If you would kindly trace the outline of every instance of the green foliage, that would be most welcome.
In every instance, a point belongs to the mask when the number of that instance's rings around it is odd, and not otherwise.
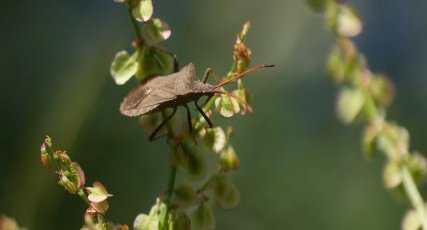
[[[171,31],[167,23],[157,18],[152,18],[154,10],[151,0],[139,0],[135,1],[129,1],[127,2],[131,18],[136,34],[136,38],[133,43],[135,49],[132,55],[128,55],[126,51],[119,51],[115,57],[110,68],[111,74],[117,85],[121,85],[125,83],[133,76],[134,76],[141,81],[147,77],[167,74],[173,71],[175,64],[175,56],[171,53],[157,46],[159,42],[167,39],[171,36]],[[142,30],[138,26],[137,21],[144,22]]]
[[[215,217],[212,210],[210,206],[203,201],[204,202],[200,202],[199,206],[193,211],[192,216],[192,221],[194,229],[201,230],[211,230],[215,228],[216,224],[216,222]]]
[[[338,98],[337,105],[337,109],[338,115],[342,122],[348,124],[353,122],[361,112],[365,103],[365,98],[366,100],[365,94],[362,89],[354,88],[343,88],[340,93]]]
[[[220,207],[224,209],[228,209],[236,207],[239,203],[240,199],[240,195],[239,191],[235,185],[229,182],[227,178],[223,176],[219,175],[215,177],[213,184],[213,191],[214,197],[216,201],[220,206]]]
[[[310,6],[317,10],[325,8],[325,19],[329,29],[336,37],[336,44],[329,55],[326,68],[332,81],[341,87],[337,102],[337,110],[338,116],[343,123],[348,124],[358,122],[366,125],[363,135],[362,142],[365,155],[369,158],[373,158],[382,152],[387,160],[383,173],[384,184],[386,188],[404,191],[406,195],[417,214],[415,217],[412,211],[406,216],[403,225],[403,229],[417,229],[422,227],[427,230],[427,212],[417,186],[425,177],[427,173],[426,159],[419,153],[410,153],[409,144],[409,133],[405,128],[386,120],[386,109],[392,102],[394,98],[394,87],[392,82],[384,75],[372,73],[367,64],[365,58],[349,38],[359,35],[363,27],[360,18],[354,9],[341,1],[332,0],[316,1],[308,1]]]
[[[40,152],[41,161],[44,166],[57,174],[59,178],[59,184],[72,194],[78,195],[86,204],[88,206],[85,213],[85,223],[82,229],[85,230],[126,230],[128,229],[126,225],[117,225],[110,222],[106,222],[103,217],[109,208],[108,198],[112,196],[100,182],[94,182],[92,187],[85,187],[85,176],[82,168],[77,163],[72,161],[65,151],[58,150],[54,150],[51,138],[48,135],[40,147]]]
[[[217,127],[213,128],[209,128],[205,130],[205,133],[202,140],[206,147],[216,153],[218,153],[222,150],[223,150],[226,144],[226,135],[224,131],[221,127]]]
[[[222,116],[226,118],[231,117],[240,111],[240,106],[238,102],[235,98],[231,97],[228,95],[220,95],[215,101],[216,109],[218,113]]]
[[[146,214],[139,214],[136,218],[134,222],[134,229],[137,230],[146,230],[161,229],[162,225],[164,226],[165,224],[166,223],[162,222],[164,220],[164,216],[167,215],[167,209],[166,205],[158,200],[157,199],[157,203],[153,206],[152,207],[148,215]]]
[[[137,3],[133,5],[132,14],[135,19],[141,22],[144,22],[149,20],[153,14],[153,5],[151,0],[141,0],[137,1],[134,1]]]
[[[133,76],[137,73],[138,68],[138,64],[137,60],[139,56],[139,52],[137,52],[133,53],[131,57],[126,51],[121,51],[116,54],[116,55],[112,63],[110,71],[111,74],[116,83],[116,84],[121,85],[125,83]]]
[[[169,120],[163,133],[167,134],[168,142],[170,146],[170,173],[167,187],[167,191],[160,193],[155,203],[148,214],[142,213],[137,216],[133,225],[134,229],[141,230],[215,229],[216,223],[210,200],[214,201],[224,209],[229,209],[238,205],[240,198],[239,191],[235,185],[228,181],[226,174],[239,168],[239,160],[234,149],[229,143],[231,136],[231,126],[226,133],[222,127],[208,127],[211,123],[206,121],[216,112],[223,117],[231,117],[237,114],[247,114],[251,112],[252,96],[244,86],[240,77],[253,70],[247,70],[250,64],[251,52],[244,43],[244,39],[250,27],[250,23],[245,23],[241,32],[237,36],[233,51],[233,60],[229,72],[224,75],[221,80],[224,84],[233,81],[237,81],[237,88],[230,93],[218,85],[222,93],[213,94],[199,111],[203,110],[205,117],[200,114],[189,122],[189,130],[182,129],[176,132],[177,119]],[[125,50],[118,52],[113,59],[110,69],[111,75],[117,85],[123,85],[134,76],[142,85],[150,78],[169,74],[174,71],[178,71],[178,62],[176,55],[157,45],[170,37],[171,31],[168,24],[160,19],[153,17],[154,11],[152,0],[114,0],[118,3],[126,3],[127,8],[136,37],[133,42],[133,51],[129,52]],[[72,194],[76,194],[88,205],[85,214],[84,230],[123,230],[128,229],[126,225],[118,225],[105,221],[105,215],[109,208],[108,199],[112,196],[100,182],[94,182],[92,187],[85,187],[85,177],[83,171],[77,163],[72,161],[65,151],[53,151],[51,138],[47,137],[41,147],[41,158],[42,164],[59,175],[59,184]],[[158,114],[142,115],[139,119],[139,124],[146,132],[152,132],[162,120],[168,117],[165,108]],[[218,158],[218,167],[212,171],[208,171],[202,149],[197,144],[200,140],[203,144],[206,151],[215,153]],[[191,180],[175,188],[175,180],[177,172],[182,172]],[[197,189],[193,189],[192,181],[197,181],[203,184]],[[194,126],[195,132],[188,132]]]
[[[141,47],[139,51],[138,68],[136,74],[136,78],[141,81],[148,77],[153,76],[160,75],[164,75],[171,72],[174,68],[175,62],[174,56],[168,52],[158,47],[154,46],[147,47]]]
[[[160,19],[156,18],[153,18],[147,21],[142,29],[142,36],[145,42],[149,45],[154,45],[160,42],[169,38],[171,34],[171,31],[168,24]]]
[[[228,147],[223,149],[220,154],[220,170],[224,172],[227,172],[232,170],[236,170],[239,168],[240,162],[238,157],[233,147],[232,146],[228,146]]]
[[[183,185],[178,186],[175,190],[174,193],[175,200],[178,206],[183,207],[189,207],[193,206],[196,202],[198,198],[196,193],[191,186],[183,184]]]

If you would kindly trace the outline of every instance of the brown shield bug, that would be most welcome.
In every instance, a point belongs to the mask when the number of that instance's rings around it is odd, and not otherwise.
[[[202,82],[196,76],[194,64],[190,63],[177,72],[166,76],[157,76],[148,80],[131,91],[124,99],[120,106],[120,112],[124,115],[131,117],[158,112],[168,108],[173,108],[173,112],[166,118],[162,122],[153,132],[150,136],[149,141],[154,140],[156,134],[168,121],[175,113],[178,106],[184,106],[187,111],[187,118],[190,132],[192,133],[191,117],[189,108],[187,104],[193,100],[197,109],[201,114],[211,128],[213,126],[211,121],[198,104],[198,99],[203,96],[211,97],[216,93],[222,93],[229,94],[229,93],[218,89],[231,82],[238,80],[248,73],[261,68],[273,67],[273,65],[262,65],[254,67],[242,73],[237,75],[230,79],[216,85],[207,84],[206,82],[210,72],[208,68],[206,71]]]

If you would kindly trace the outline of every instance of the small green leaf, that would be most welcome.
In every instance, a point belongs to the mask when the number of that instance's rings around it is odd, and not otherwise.
[[[165,22],[160,19],[156,18],[153,18],[147,21],[142,29],[142,35],[144,39],[144,40],[149,46],[154,45],[160,42],[169,38],[171,34],[171,31],[169,25]]]
[[[158,230],[161,224],[161,222],[166,214],[166,205],[163,203],[158,199],[155,205],[153,205],[148,215],[143,213],[138,215],[135,220],[134,223],[134,229],[137,230]]]
[[[104,201],[93,203],[91,203],[92,206],[91,207],[95,209],[97,213],[105,214],[108,210],[109,208],[109,204],[107,200],[102,200]]]
[[[235,207],[239,204],[240,200],[240,195],[239,191],[235,185],[229,182],[227,178],[224,176],[217,176],[213,184],[213,191],[214,197],[217,202],[220,206],[221,208],[226,209],[230,209]]]
[[[121,51],[116,54],[116,55],[111,65],[110,72],[116,84],[121,85],[122,85],[128,81],[132,76],[136,74],[138,67],[138,63],[137,61],[139,53],[135,52],[131,57],[126,51]]]
[[[208,128],[202,140],[205,146],[210,150],[216,153],[218,153],[225,147],[226,143],[226,136],[224,130],[220,127],[217,127],[213,128]]]
[[[208,230],[215,229],[216,225],[215,217],[212,210],[210,206],[209,206],[204,202],[202,201],[197,208],[193,211],[192,216],[192,227],[197,230]]]
[[[343,88],[338,96],[337,107],[338,116],[343,123],[348,124],[353,122],[361,111],[365,102],[365,93],[361,90],[357,88]]]
[[[87,191],[89,192],[88,199],[92,202],[98,203],[104,201],[109,197],[113,196],[112,195],[108,193],[105,187],[99,182],[94,182],[93,185],[93,187],[86,187]]]
[[[235,170],[239,168],[240,162],[238,157],[233,147],[231,146],[229,146],[223,150],[220,154],[220,170],[223,172],[227,172],[233,170]]]
[[[173,72],[174,66],[174,55],[158,47],[154,46],[146,47],[141,48],[142,55],[141,60],[136,72],[136,76],[138,80],[142,80],[150,76],[164,75],[169,74]]]
[[[344,79],[344,64],[342,52],[340,51],[339,47],[334,47],[329,55],[326,68],[328,73],[328,75],[334,83],[341,83]]]
[[[353,37],[359,35],[362,31],[363,26],[360,18],[354,9],[353,9],[348,6],[344,5],[340,5],[339,8],[339,13],[337,17],[337,26],[336,31],[340,36],[349,37]]]
[[[389,161],[386,165],[384,169],[383,174],[384,183],[387,188],[392,189],[398,187],[402,182],[401,168],[400,164],[395,161]]]
[[[197,195],[196,193],[190,186],[186,185],[181,185],[175,189],[174,196],[179,206],[184,207],[188,207],[193,206],[197,199]]]
[[[387,77],[383,75],[374,75],[371,79],[371,86],[370,88],[373,96],[375,100],[382,108],[386,108],[387,107],[391,104],[393,100],[395,95],[394,91],[394,86],[391,80]]]
[[[415,210],[412,209],[407,211],[402,221],[402,230],[422,230],[422,224],[418,214]]]
[[[172,162],[178,166],[182,170],[186,173],[186,175],[190,177],[190,179],[196,180],[200,180],[204,178],[206,174],[206,164],[201,154],[197,150],[197,149],[190,146],[186,144],[181,145],[176,147],[173,151]]]
[[[134,222],[134,229],[137,230],[158,230],[159,228],[159,220],[157,217],[151,216],[144,214],[139,214],[136,218]]]
[[[417,152],[410,154],[409,153],[406,163],[411,174],[417,184],[419,184],[424,180],[426,175],[427,175],[427,161],[423,155]]]
[[[223,94],[216,98],[215,103],[216,109],[220,115],[227,118],[232,116],[240,111],[240,107],[239,104],[236,99],[231,97]]]
[[[204,178],[206,174],[206,167],[205,162],[203,158],[200,153],[193,149],[187,148],[186,155],[187,155],[186,170],[188,176],[192,179],[196,180],[200,180]]]
[[[132,11],[132,13],[135,19],[141,22],[144,22],[149,20],[153,14],[153,5],[151,0],[137,0],[139,1],[138,4],[134,5]]]
[[[190,230],[191,228],[191,221],[187,214],[184,212],[181,211],[177,213],[175,221],[173,230]]]
[[[328,1],[327,3],[325,16],[327,24],[332,31],[334,31],[337,36],[342,37],[352,37],[356,36],[362,32],[363,26],[359,16],[358,15],[355,10],[348,6],[344,4],[340,4],[335,1]]]
[[[238,83],[238,89],[233,91],[233,95],[240,99],[238,100],[237,101],[239,105],[240,114],[245,115],[245,114],[249,114],[253,112],[252,106],[253,102],[253,96],[249,91],[249,90],[243,87],[242,81],[239,80]]]

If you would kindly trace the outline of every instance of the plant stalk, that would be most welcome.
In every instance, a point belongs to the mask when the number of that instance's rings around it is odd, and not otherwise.
[[[171,202],[174,189],[177,169],[176,165],[170,159],[169,168],[169,174],[168,181],[166,198],[165,202],[166,208],[166,213],[163,220],[161,221],[164,223],[162,227],[162,230],[168,230],[169,228],[168,224],[169,226],[168,217],[170,212],[171,206]],[[175,136],[173,129],[169,121],[166,125],[167,130],[168,134],[168,138],[174,138]],[[162,111],[162,115],[163,119],[166,119],[167,115],[166,115],[165,111]]]
[[[79,189],[77,193],[80,198],[88,205],[90,205],[90,202],[87,197],[83,189]]]
[[[134,1],[129,0],[127,6],[128,14],[130,18],[133,30],[134,30],[136,38],[140,41],[142,42],[143,40],[141,32],[141,30],[138,23],[134,17],[133,18],[132,11],[132,2]]]
[[[420,194],[413,178],[407,166],[405,164],[402,168],[401,173],[402,175],[404,188],[406,193],[417,213],[422,225],[423,229],[427,230],[427,214],[422,196]]]

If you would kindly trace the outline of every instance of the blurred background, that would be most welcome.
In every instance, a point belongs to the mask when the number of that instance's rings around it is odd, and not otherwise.
[[[218,75],[225,73],[231,63],[231,54],[235,36],[245,21],[249,20],[253,23],[246,42],[253,52],[253,64],[276,63],[276,68],[258,72],[246,79],[246,85],[255,95],[255,112],[251,115],[229,119],[215,118],[214,123],[234,126],[235,133],[232,142],[241,159],[241,168],[230,176],[241,190],[241,204],[233,210],[223,211],[216,207],[217,229],[400,229],[401,218],[408,206],[405,201],[384,188],[381,173],[383,158],[367,161],[360,151],[361,126],[346,127],[337,121],[334,111],[336,89],[327,81],[324,70],[325,60],[334,38],[325,30],[322,16],[311,11],[303,1],[279,0],[258,1],[252,0],[230,1],[226,0],[208,1],[189,0],[185,1],[162,0],[155,2],[155,16],[164,19],[172,28],[172,37],[162,45],[178,55],[181,64],[194,62],[200,77],[206,67],[212,67]],[[115,85],[109,73],[110,62],[118,50],[129,49],[133,34],[125,7],[110,0],[43,1],[0,1],[0,142],[0,212],[16,218],[20,225],[33,229],[80,229],[85,205],[78,198],[69,194],[56,184],[57,177],[39,164],[39,147],[47,133],[52,136],[56,148],[68,150],[72,158],[84,168],[89,183],[99,179],[113,195],[107,219],[131,226],[137,214],[148,211],[159,191],[166,187],[168,172],[168,146],[162,141],[148,142],[148,135],[139,130],[136,120],[119,115],[118,107],[123,97],[136,84],[132,81],[123,86]],[[373,70],[389,74],[396,83],[397,98],[390,110],[389,117],[407,127],[411,134],[411,149],[427,152],[427,77],[427,45],[425,38],[427,34],[427,1],[403,1],[390,0],[362,1],[349,1],[359,10],[365,24],[364,32],[354,40],[366,55]],[[423,195],[427,198],[427,186],[422,186]]]

